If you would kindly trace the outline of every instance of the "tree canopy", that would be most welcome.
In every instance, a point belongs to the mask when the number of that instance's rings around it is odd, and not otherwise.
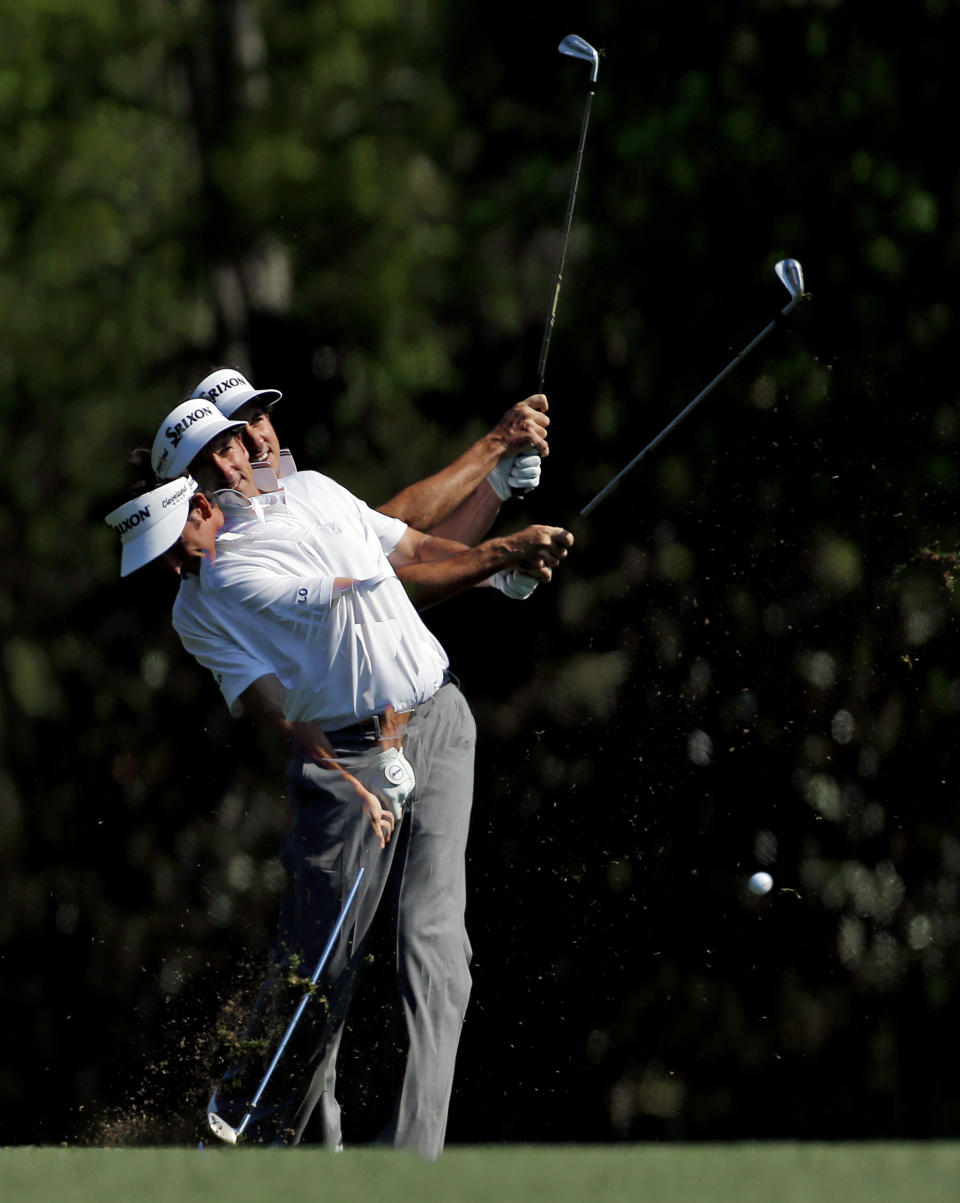
[[[875,7],[860,0],[750,0],[738,5],[456,5],[447,0],[145,0],[23,0],[4,15],[0,60],[0,418],[11,453],[4,477],[0,801],[2,1002],[13,1041],[0,1073],[7,1141],[180,1139],[195,1128],[221,1010],[268,942],[281,880],[274,849],[285,819],[279,749],[226,711],[212,682],[181,650],[168,622],[174,587],[157,570],[118,580],[118,551],[102,517],[126,495],[129,454],[210,367],[231,363],[284,394],[277,422],[295,454],[376,504],[451,458],[533,388],[586,86],[585,66],[555,53],[561,37],[576,31],[603,52],[548,376],[551,450],[537,494],[503,509],[502,530],[540,521],[569,525],[578,543],[555,581],[520,608],[500,597],[466,596],[428,613],[478,717],[481,736],[469,871],[475,990],[463,1041],[451,1139],[496,1140],[954,1135],[960,1115],[951,1029],[958,998],[960,840],[951,752],[959,707],[956,483],[960,412],[954,357],[960,183],[944,124],[956,98],[957,7],[945,0]],[[786,304],[773,264],[799,258],[812,295],[586,520],[578,510]],[[362,1136],[382,1100],[363,1071],[372,1050],[358,1037],[347,1122]],[[771,894],[751,896],[745,881],[759,867],[773,874]],[[376,949],[370,996],[385,990],[388,967]],[[143,1123],[110,1126],[133,1099]]]

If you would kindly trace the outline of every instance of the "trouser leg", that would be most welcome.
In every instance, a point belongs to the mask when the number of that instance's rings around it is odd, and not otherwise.
[[[307,1065],[316,1064],[308,1085],[299,1100],[289,1125],[289,1144],[299,1144],[309,1121],[321,1127],[323,1145],[331,1150],[342,1147],[341,1109],[336,1097],[336,1066],[350,998],[344,998],[338,1015],[331,1014],[327,1020],[318,1049],[319,1062],[314,1058],[305,1060]],[[352,998],[352,989],[348,992]]]
[[[366,871],[355,901],[318,984],[318,992],[328,1000],[325,1011],[317,1007],[310,1022],[310,1003],[301,1022],[307,1024],[286,1074],[293,1099],[287,1129],[287,1143],[298,1143],[319,1104],[325,1144],[334,1148],[340,1141],[340,1110],[335,1098],[336,1060],[343,1028],[362,964],[364,945],[390,873],[397,835],[380,851],[354,791],[339,775],[306,762],[295,761],[290,764],[289,782],[296,823],[286,849],[293,873],[292,906],[287,918],[305,975],[312,973],[362,863]],[[361,780],[367,778],[374,750],[352,751],[337,747],[337,759]]]
[[[473,787],[475,724],[461,692],[449,685],[415,715],[405,741],[405,753],[413,766],[417,783],[405,822],[410,823],[402,871],[391,884],[397,889],[397,967],[399,991],[406,1022],[409,1044],[403,1084],[394,1120],[383,1135],[397,1147],[406,1147],[431,1160],[442,1151],[453,1082],[456,1054],[470,991],[470,947],[465,926],[465,854]]]

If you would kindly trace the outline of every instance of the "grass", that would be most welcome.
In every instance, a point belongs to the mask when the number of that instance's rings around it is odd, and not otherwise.
[[[902,1200],[906,1203],[948,1203],[960,1197],[960,1143],[877,1143],[849,1144],[752,1144],[450,1147],[435,1166],[391,1150],[357,1149],[336,1156],[319,1150],[226,1149],[222,1147],[145,1149],[0,1148],[0,1191],[5,1203],[99,1203],[107,1198],[132,1203],[192,1203],[222,1198],[232,1203],[292,1203],[387,1200],[391,1203],[588,1203],[624,1200],[639,1203],[726,1203],[873,1203]]]

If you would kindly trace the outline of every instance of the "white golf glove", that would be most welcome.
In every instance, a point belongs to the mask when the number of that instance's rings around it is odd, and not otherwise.
[[[404,805],[412,793],[416,783],[414,773],[402,750],[397,748],[388,748],[377,755],[376,764],[383,778],[376,786],[376,792],[382,795],[393,813],[395,819],[398,824],[402,817]]]
[[[540,582],[537,577],[517,569],[501,570],[490,578],[490,584],[512,599],[523,600],[528,599]]]
[[[534,452],[527,452],[513,457],[502,459],[488,475],[487,480],[501,501],[505,501],[518,492],[527,494],[539,485],[541,473],[541,457]]]

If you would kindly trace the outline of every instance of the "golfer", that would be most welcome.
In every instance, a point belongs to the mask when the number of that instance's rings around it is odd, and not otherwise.
[[[433,1159],[442,1149],[459,1034],[469,994],[469,945],[464,926],[464,853],[472,794],[474,727],[467,705],[449,674],[445,652],[423,624],[396,576],[396,566],[419,573],[420,586],[437,597],[486,581],[513,597],[526,597],[564,558],[573,538],[560,528],[535,527],[471,548],[423,534],[368,507],[325,476],[305,471],[284,477],[283,487],[260,493],[236,425],[194,400],[175,410],[160,428],[152,450],[155,470],[172,477],[185,470],[226,482],[225,511],[203,498],[195,502],[197,520],[168,553],[183,576],[173,621],[186,647],[213,671],[229,704],[250,693],[242,681],[260,670],[285,723],[322,732],[332,768],[307,755],[295,754],[288,765],[288,793],[295,815],[285,861],[292,874],[291,947],[307,966],[315,962],[361,863],[368,864],[362,890],[320,984],[330,1002],[329,1020],[312,1049],[287,1063],[287,1094],[257,1136],[297,1144],[318,1105],[326,1144],[340,1145],[340,1116],[334,1093],[336,1052],[369,925],[385,896],[396,916],[397,982],[409,1043],[403,1082],[383,1140]],[[234,1080],[230,1074],[210,1110],[236,1122],[251,1095],[227,1096]],[[393,840],[386,819],[376,820],[354,782],[386,801],[396,823]],[[123,506],[110,517],[117,530],[130,516]],[[143,537],[135,527],[120,532],[129,541]],[[377,852],[370,825],[386,849]]]

